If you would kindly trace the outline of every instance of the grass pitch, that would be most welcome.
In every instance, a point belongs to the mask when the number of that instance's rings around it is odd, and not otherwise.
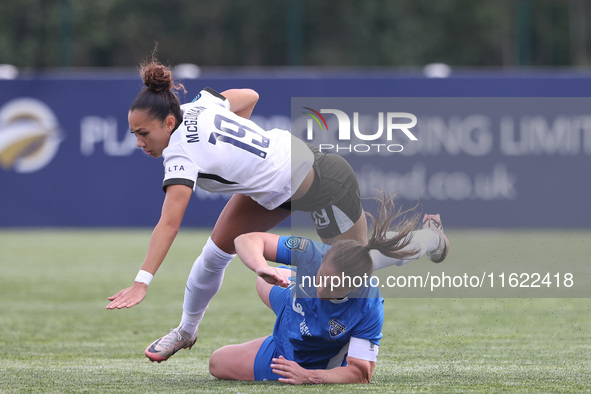
[[[144,347],[177,325],[180,318],[186,275],[209,233],[185,229],[180,234],[166,260],[151,285],[147,298],[140,305],[128,310],[106,311],[107,297],[131,284],[144,256],[150,234],[148,230],[127,231],[53,230],[0,232],[0,392],[253,392],[280,391],[284,392],[415,391],[457,392],[524,391],[547,392],[582,391],[591,390],[591,303],[589,299],[511,298],[385,299],[386,317],[378,364],[371,384],[358,386],[316,386],[294,387],[272,382],[223,382],[209,376],[207,364],[209,355],[218,347],[269,335],[275,316],[259,301],[254,288],[254,275],[236,260],[229,266],[221,292],[214,298],[200,328],[199,340],[192,351],[182,351],[163,364],[150,363],[143,355]],[[483,250],[505,250],[518,239],[527,240],[520,248],[511,247],[511,253],[517,260],[531,258],[531,251],[558,246],[552,243],[564,236],[564,232],[450,232],[453,252],[444,264],[465,263],[480,256]],[[587,260],[589,232],[578,232],[568,236],[579,248],[562,249],[562,258]]]

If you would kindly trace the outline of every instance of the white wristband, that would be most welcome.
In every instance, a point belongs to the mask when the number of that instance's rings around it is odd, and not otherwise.
[[[153,279],[153,275],[150,273],[144,270],[140,270],[137,275],[135,279],[136,282],[146,283],[144,284],[149,285],[152,279]]]

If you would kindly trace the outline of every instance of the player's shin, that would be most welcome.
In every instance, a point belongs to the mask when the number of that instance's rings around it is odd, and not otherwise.
[[[226,253],[216,246],[214,242],[209,238],[204,247],[201,254],[196,260],[192,268],[186,285],[181,324],[181,330],[193,335],[197,333],[197,328],[211,300],[219,290],[223,280],[224,272],[226,268],[235,255]]]

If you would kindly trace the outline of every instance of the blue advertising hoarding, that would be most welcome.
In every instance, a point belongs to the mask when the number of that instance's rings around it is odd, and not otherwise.
[[[446,223],[464,227],[587,227],[584,206],[591,194],[588,183],[584,181],[589,168],[591,153],[591,98],[484,97],[392,98],[329,98],[307,97],[292,100],[292,132],[316,145],[324,152],[341,154],[352,165],[358,176],[362,196],[374,196],[379,189],[397,195],[407,208],[418,204],[424,211],[445,213]]]
[[[327,108],[309,98],[359,98],[360,102],[370,97],[395,98],[392,111],[416,114],[417,124],[411,129],[419,141],[401,143],[404,152],[393,153],[338,150],[357,170],[364,198],[379,189],[398,194],[408,206],[418,202],[424,210],[445,214],[447,227],[520,227],[579,228],[590,227],[583,214],[591,189],[585,179],[591,153],[591,139],[588,93],[591,79],[583,76],[467,76],[442,79],[355,74],[339,76],[281,77],[215,77],[184,81],[189,93],[181,101],[188,101],[206,85],[220,91],[238,86],[256,89],[261,97],[252,118],[264,128],[292,128],[292,114],[302,117],[301,106]],[[161,159],[148,158],[138,149],[127,125],[127,108],[141,88],[140,78],[40,78],[0,81],[0,227],[78,226],[91,227],[122,226],[152,226],[157,222],[164,194],[161,188],[163,169]],[[228,196],[217,196],[198,191],[189,206],[183,225],[199,227],[213,225]],[[293,132],[306,139],[304,127]],[[337,118],[326,113],[327,123]],[[317,146],[323,140],[311,139]],[[307,99],[300,105],[297,98]]]

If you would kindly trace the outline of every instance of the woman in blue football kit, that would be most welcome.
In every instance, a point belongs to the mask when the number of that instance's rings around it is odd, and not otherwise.
[[[211,300],[220,288],[225,269],[235,255],[234,239],[241,234],[270,230],[290,216],[293,209],[309,212],[323,224],[316,227],[323,243],[332,244],[341,239],[352,239],[367,243],[367,222],[361,206],[358,183],[353,169],[341,156],[326,154],[296,138],[288,130],[264,130],[249,119],[259,95],[251,89],[231,89],[220,93],[208,88],[203,89],[192,102],[181,105],[175,92],[184,87],[174,83],[170,69],[153,59],[140,67],[145,86],[131,105],[128,115],[130,129],[137,139],[137,144],[149,157],[164,158],[164,186],[165,196],[159,220],[153,231],[143,264],[132,285],[111,296],[107,309],[131,308],[143,300],[153,276],[163,262],[177,234],[190,199],[197,186],[211,192],[232,193],[200,255],[195,261],[187,279],[181,321],[178,327],[146,348],[145,354],[152,361],[164,361],[181,349],[190,348],[196,341],[199,324]],[[413,244],[419,252],[413,259],[426,253],[433,262],[443,261],[450,247],[437,216],[425,217],[423,227],[430,229],[418,231],[413,238]],[[382,256],[372,256],[377,266]],[[396,264],[386,259],[384,265]]]
[[[417,218],[402,223],[399,231],[389,232],[389,227],[396,216],[392,201],[382,196],[382,209],[367,246],[355,240],[341,240],[331,246],[300,237],[287,237],[266,233],[251,233],[239,236],[235,241],[237,253],[242,262],[258,275],[256,286],[260,299],[278,315],[272,335],[242,344],[225,346],[213,353],[210,359],[210,373],[217,378],[233,380],[274,380],[294,384],[317,383],[369,383],[376,364],[383,322],[383,300],[378,289],[362,282],[362,278],[368,280],[374,268],[370,250],[376,250],[390,257],[403,260],[416,253],[410,245]],[[292,271],[268,266],[267,260],[290,265],[296,270],[295,283],[289,288]]]

